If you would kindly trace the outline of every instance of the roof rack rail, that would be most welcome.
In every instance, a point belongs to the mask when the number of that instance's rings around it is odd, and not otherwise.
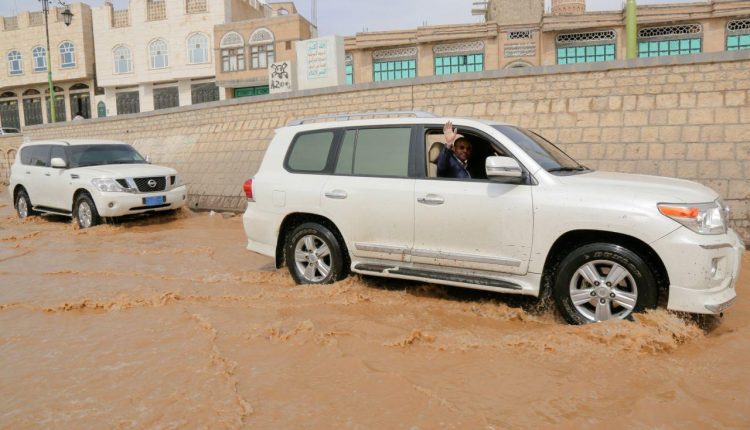
[[[434,118],[437,116],[430,112],[414,110],[412,111],[384,111],[372,112],[350,113],[329,114],[325,115],[310,117],[306,117],[289,121],[288,126],[296,126],[301,125],[307,122],[319,121],[320,120],[331,119],[339,121],[346,121],[356,117],[381,116],[395,115],[404,116],[410,115],[419,118]]]

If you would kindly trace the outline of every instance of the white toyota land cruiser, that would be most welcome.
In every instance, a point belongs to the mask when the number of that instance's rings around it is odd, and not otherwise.
[[[186,205],[187,188],[174,169],[149,164],[132,146],[121,142],[92,140],[51,140],[24,143],[20,148],[11,169],[10,188],[14,205],[20,218],[39,213],[49,213],[72,216],[81,228],[87,228],[97,224],[102,217],[116,217],[125,215],[177,209]]]
[[[698,183],[670,178],[594,171],[582,166],[541,136],[513,125],[464,119],[453,122],[460,133],[470,140],[473,150],[468,166],[472,179],[438,178],[436,162],[441,151],[445,119],[413,111],[415,118],[349,119],[356,115],[328,117],[336,122],[304,124],[321,118],[298,120],[276,131],[256,175],[244,184],[248,202],[244,220],[248,249],[275,258],[277,267],[287,265],[296,283],[330,283],[351,273],[407,279],[500,292],[537,296],[548,288],[563,318],[577,324],[625,317],[663,302],[670,309],[694,313],[719,314],[733,303],[744,243],[727,224],[728,210],[716,192]]]

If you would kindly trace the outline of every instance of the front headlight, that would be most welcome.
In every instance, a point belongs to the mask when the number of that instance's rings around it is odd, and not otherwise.
[[[678,222],[699,234],[713,235],[726,233],[727,229],[727,223],[729,208],[719,199],[711,203],[691,204],[684,204],[662,203],[657,205],[660,213]]]
[[[97,190],[104,192],[126,192],[128,191],[113,179],[109,178],[95,178],[97,179],[92,179],[92,183]]]

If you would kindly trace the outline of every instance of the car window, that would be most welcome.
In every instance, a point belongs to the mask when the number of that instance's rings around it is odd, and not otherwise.
[[[548,171],[553,171],[586,169],[573,159],[553,144],[535,133],[517,127],[505,125],[497,125],[493,127],[500,131],[513,141],[539,164],[543,168]]]
[[[28,154],[28,163],[23,163],[29,165],[41,167],[49,167],[49,163],[50,145],[37,145],[24,148]],[[22,161],[23,159],[23,151],[22,152]]]
[[[289,153],[287,165],[291,170],[311,172],[320,172],[324,170],[327,164],[330,151],[334,138],[334,133],[330,131],[309,133],[298,136],[293,143]]]
[[[69,157],[69,166],[72,168],[97,165],[120,164],[144,164],[146,161],[134,148],[126,144],[91,144],[89,145],[77,145],[69,147],[68,151]]]
[[[347,132],[338,160],[336,171],[345,174],[350,172],[355,175],[371,176],[408,177],[409,154],[411,131],[411,127],[398,128],[390,127],[388,128],[375,128],[361,129],[356,132],[356,140],[349,136],[353,132]]]
[[[54,158],[60,158],[67,162],[67,158],[64,146],[54,145],[51,148],[50,160]]]
[[[355,143],[357,134],[357,130],[347,130],[343,139],[335,171],[336,174],[346,174],[350,175],[353,174],[353,162]]]
[[[20,158],[21,164],[26,165],[31,165],[31,148],[33,147],[28,146],[23,148],[22,148],[20,152]]]

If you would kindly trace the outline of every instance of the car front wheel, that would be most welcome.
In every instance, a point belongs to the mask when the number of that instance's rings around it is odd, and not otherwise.
[[[292,277],[297,284],[325,284],[334,282],[343,278],[346,274],[341,247],[335,235],[326,227],[317,223],[304,223],[294,229],[287,237],[285,248],[286,262]]]
[[[17,193],[16,202],[16,208],[18,217],[21,219],[27,218],[29,216],[37,215],[33,209],[28,195],[25,190],[21,190]]]
[[[580,324],[627,318],[636,312],[655,307],[657,303],[657,285],[653,274],[648,264],[637,254],[628,249],[618,245],[605,243],[592,243],[577,248],[564,258],[560,264],[553,287],[553,296],[558,309],[569,323]]]
[[[85,194],[81,194],[76,200],[74,210],[74,217],[81,229],[89,228],[98,224],[100,220],[95,204],[89,195]]]

